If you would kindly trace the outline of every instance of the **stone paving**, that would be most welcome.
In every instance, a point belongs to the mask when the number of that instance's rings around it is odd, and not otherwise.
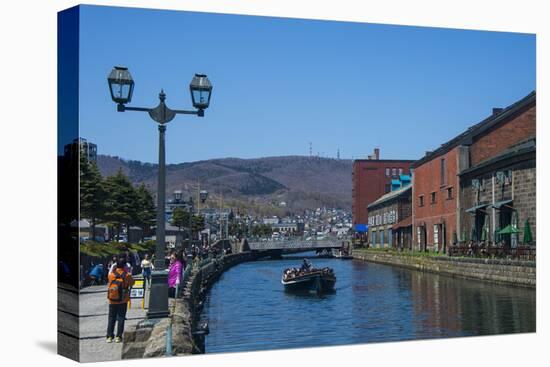
[[[120,360],[122,351],[122,343],[106,343],[105,339],[108,317],[108,301],[106,295],[106,285],[101,286],[93,286],[82,289],[80,293],[80,308],[79,312],[80,332],[80,362],[92,362],[112,360]],[[133,302],[132,307],[128,309],[126,317],[125,330],[132,327],[145,318],[146,310],[140,308],[142,302]]]

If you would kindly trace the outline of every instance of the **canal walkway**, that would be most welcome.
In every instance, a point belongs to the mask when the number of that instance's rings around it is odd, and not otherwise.
[[[80,295],[79,325],[80,343],[80,362],[93,362],[113,360],[120,360],[122,353],[122,343],[106,343],[105,339],[108,316],[108,302],[106,294],[107,288],[106,284],[99,286],[92,286],[81,290]],[[127,312],[125,327],[126,330],[130,329],[145,318],[146,311],[137,305],[133,305]]]

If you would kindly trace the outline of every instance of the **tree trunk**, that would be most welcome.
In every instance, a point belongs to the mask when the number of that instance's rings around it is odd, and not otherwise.
[[[127,241],[125,242],[130,243],[130,230],[131,224],[129,223],[126,224],[127,232]]]

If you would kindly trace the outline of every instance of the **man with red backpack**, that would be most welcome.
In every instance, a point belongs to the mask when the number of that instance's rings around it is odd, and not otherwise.
[[[109,309],[107,333],[106,342],[110,343],[114,340],[115,343],[119,343],[122,341],[122,337],[129,298],[130,288],[134,285],[134,280],[126,268],[126,260],[124,256],[119,256],[114,271],[110,272],[108,276],[108,281],[107,296],[109,303]],[[117,323],[117,332],[115,337],[114,333],[115,323]]]

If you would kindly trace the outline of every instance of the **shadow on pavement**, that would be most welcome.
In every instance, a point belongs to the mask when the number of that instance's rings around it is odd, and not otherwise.
[[[53,341],[37,341],[36,344],[43,349],[51,353],[56,354],[57,354],[57,342]]]

